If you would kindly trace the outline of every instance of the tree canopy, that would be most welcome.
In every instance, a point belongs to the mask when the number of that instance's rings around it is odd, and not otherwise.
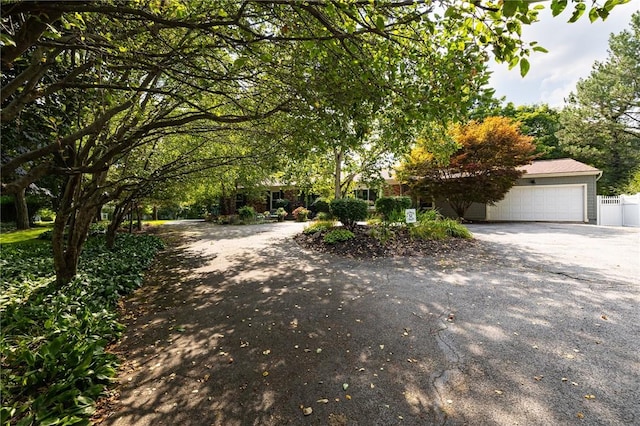
[[[265,139],[251,137],[257,128],[270,127],[283,150],[303,150],[315,146],[325,153],[329,148],[350,149],[362,144],[375,114],[397,118],[397,124],[409,127],[421,120],[448,121],[473,101],[483,80],[488,50],[496,60],[519,66],[522,74],[529,70],[528,54],[544,48],[520,38],[521,26],[534,22],[541,5],[524,0],[501,2],[444,0],[437,3],[419,0],[355,1],[329,0],[224,0],[203,2],[194,0],[138,1],[103,0],[99,1],[55,2],[12,1],[4,3],[1,12],[1,92],[3,139],[1,170],[3,194],[20,194],[30,185],[52,175],[60,179],[58,209],[53,235],[54,259],[60,283],[73,277],[91,219],[103,203],[148,192],[153,170],[169,170],[181,163],[188,171],[198,150],[195,135],[204,135],[218,147],[230,142],[229,133],[250,142]],[[139,162],[153,151],[169,153],[176,145],[163,151],[160,147],[179,137],[188,138],[182,154],[165,155],[169,165]],[[605,18],[619,0],[608,0],[602,5],[595,3],[589,11],[590,19]],[[221,155],[209,155],[210,161],[200,161],[193,171],[226,163]],[[587,9],[583,1],[573,1],[572,21]],[[567,0],[552,0],[550,6],[556,15],[568,6]],[[37,132],[22,132],[17,126],[33,122]],[[309,143],[297,147],[292,135],[297,135]],[[255,142],[252,156],[261,151],[265,145]]]
[[[419,140],[417,144],[399,170],[399,175],[403,181],[407,183],[412,193],[436,199],[445,199],[461,219],[472,203],[494,203],[501,200],[523,172],[516,167],[530,163],[535,148],[532,137],[522,135],[519,130],[519,124],[506,117],[488,117],[483,122],[472,121],[463,125],[455,125],[448,134],[455,143],[449,156],[438,155],[432,148],[443,145],[441,141]]]
[[[640,12],[636,12],[631,19],[631,27],[618,34],[611,35],[609,42],[609,57],[603,62],[596,62],[589,77],[579,81],[575,91],[569,97],[567,107],[561,112],[560,121],[563,128],[558,133],[561,147],[577,159],[593,165],[604,171],[599,190],[604,193],[618,193],[631,178],[633,172],[640,164]]]

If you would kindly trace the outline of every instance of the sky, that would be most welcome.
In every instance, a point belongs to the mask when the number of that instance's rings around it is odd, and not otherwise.
[[[493,72],[489,85],[495,89],[497,99],[505,96],[507,102],[513,102],[516,106],[546,103],[553,107],[561,108],[571,91],[575,91],[576,84],[580,78],[588,77],[595,61],[603,61],[607,59],[608,42],[610,33],[618,33],[630,27],[631,14],[640,10],[640,0],[631,0],[629,3],[615,7],[605,21],[599,20],[591,24],[586,12],[579,21],[571,24],[566,22],[571,15],[569,7],[557,17],[552,17],[547,4],[545,9],[539,15],[539,21],[529,26],[523,25],[522,38],[528,42],[536,41],[550,53],[533,52],[529,58],[531,67],[526,77],[521,78],[518,66],[509,71],[507,64],[492,63],[489,68]]]

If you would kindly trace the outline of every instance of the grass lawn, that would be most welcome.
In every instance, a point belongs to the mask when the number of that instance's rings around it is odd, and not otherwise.
[[[28,242],[30,243],[37,242],[41,242],[37,237],[44,232],[53,228],[53,222],[38,222],[36,226],[27,230],[14,230],[0,233],[0,245],[5,244],[15,244]],[[167,220],[149,220],[147,221],[143,221],[143,225],[148,226],[159,226],[165,224]]]
[[[49,223],[43,224],[38,224],[37,227],[31,228],[27,230],[17,230],[9,232],[4,232],[0,233],[0,244],[15,244],[19,243],[39,241],[37,237],[44,232],[53,228],[53,222]],[[46,243],[46,240],[41,242]]]

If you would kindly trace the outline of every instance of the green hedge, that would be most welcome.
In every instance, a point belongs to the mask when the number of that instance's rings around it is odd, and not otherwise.
[[[366,201],[360,199],[350,198],[344,198],[342,199],[335,199],[330,202],[331,213],[347,228],[351,228],[355,227],[357,221],[361,221],[366,220],[368,213],[368,205]]]

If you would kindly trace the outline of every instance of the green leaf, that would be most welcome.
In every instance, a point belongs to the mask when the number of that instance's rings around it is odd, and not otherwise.
[[[567,4],[567,0],[553,0],[551,6],[552,14],[554,17],[559,15],[566,8]]]
[[[233,64],[234,68],[240,68],[245,64],[247,63],[248,59],[247,57],[241,56],[236,59]]]
[[[548,50],[541,46],[535,46],[534,48],[533,46],[533,51],[545,53],[548,53]]]
[[[578,3],[575,7],[575,9],[571,17],[568,22],[573,23],[577,21],[584,13],[586,9],[586,5],[583,3]]]
[[[384,31],[385,27],[385,20],[383,16],[379,15],[378,15],[376,19],[375,24],[378,30],[383,31]]]
[[[521,58],[520,61],[520,73],[522,77],[525,77],[529,70],[530,66],[530,65],[529,61],[525,58]]]
[[[589,13],[589,18],[591,23],[595,22],[599,17],[598,10],[597,8],[592,8]]]
[[[503,9],[502,12],[504,16],[508,17],[512,17],[515,13],[518,8],[518,2],[516,1],[505,1],[503,5]]]

